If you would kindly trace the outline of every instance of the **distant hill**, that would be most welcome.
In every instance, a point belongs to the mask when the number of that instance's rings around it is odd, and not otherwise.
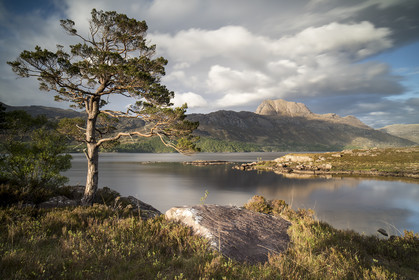
[[[6,107],[6,112],[9,111],[21,110],[25,111],[32,116],[44,115],[48,118],[52,119],[69,118],[81,117],[85,114],[71,109],[64,109],[52,107],[40,106],[11,106],[4,104],[2,104]]]
[[[379,129],[379,130],[398,137],[402,138],[407,139],[416,143],[417,144],[419,144],[419,124],[396,124],[394,125],[390,125]]]
[[[84,117],[86,112],[82,112],[70,109],[64,109],[52,107],[40,106],[33,105],[31,106],[11,106],[4,104],[6,111],[22,110],[25,111],[32,116],[45,115],[48,119],[58,120],[63,118],[67,118]],[[144,123],[142,120],[128,119],[121,119],[118,124],[118,130],[131,130],[144,125]]]
[[[416,145],[416,142],[401,138],[382,131],[376,130],[366,125],[356,118],[352,116],[341,117],[333,113],[320,115],[312,113],[304,104],[286,101],[281,100],[266,100],[258,107],[255,113],[251,112],[219,111],[207,114],[190,114],[187,118],[193,121],[200,121],[200,126],[195,133],[202,138],[203,151],[269,151],[300,150],[304,151],[335,150],[341,150],[347,148],[387,147]],[[13,110],[24,110],[33,115],[43,114],[50,118],[55,119],[66,117],[79,117],[85,114],[78,111],[40,106],[28,106],[16,107],[6,106],[8,111]],[[126,119],[119,121],[118,130],[129,130],[144,126],[141,120]]]
[[[196,134],[224,141],[229,140],[256,144],[266,150],[338,150],[346,148],[358,148],[404,146],[410,146],[416,144],[412,142],[369,127],[353,116],[341,117],[333,113],[321,115],[312,113],[304,104],[279,100],[265,100],[257,109],[255,113],[249,112],[219,111],[207,114],[190,114],[187,119],[201,122]]]

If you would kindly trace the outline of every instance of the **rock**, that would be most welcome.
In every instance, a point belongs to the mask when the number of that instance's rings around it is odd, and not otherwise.
[[[148,219],[156,217],[161,215],[162,213],[158,210],[149,204],[146,203],[132,196],[118,198],[115,204],[119,204],[120,202],[126,208],[128,205],[132,205],[129,207],[133,207],[131,209],[135,211],[136,210],[140,212],[141,218],[146,219]]]
[[[330,163],[326,163],[326,164],[321,165],[321,168],[327,170],[333,169],[331,168],[333,167]]]
[[[334,154],[331,154],[332,157],[337,157],[338,158],[343,157],[343,155],[338,153]]]
[[[76,206],[78,205],[77,201],[68,199],[67,197],[63,196],[56,196],[58,197],[53,197],[47,201],[40,203],[39,206],[41,208],[53,208],[57,207],[60,208],[65,207]]]
[[[79,201],[83,196],[85,188],[84,186],[76,185],[74,186],[66,186],[60,187],[60,195],[67,197],[69,199]]]
[[[302,103],[290,102],[280,99],[275,100],[266,100],[261,103],[256,110],[255,114],[264,115],[286,116],[295,117],[308,116],[314,114]]]
[[[219,160],[197,160],[195,161],[183,162],[183,164],[188,165],[200,166],[213,165],[223,165],[232,164],[232,162]]]
[[[98,189],[94,201],[94,203],[106,205],[115,209],[126,209],[130,211],[138,211],[142,219],[150,219],[161,215],[161,212],[152,206],[132,196],[125,197],[121,197],[118,192],[107,187]],[[77,206],[81,204],[80,201],[84,192],[84,186],[65,186],[60,191],[66,195],[57,196],[39,204],[38,207],[43,208],[48,208]]]
[[[258,163],[255,162],[251,162],[253,163],[246,163],[239,165],[235,165],[231,168],[234,169],[241,170],[243,171],[252,170],[255,165]]]
[[[295,155],[289,154],[276,159],[274,161],[279,163],[286,162],[296,162],[300,163],[305,162],[312,162],[313,160],[313,158],[309,156],[301,155]]]
[[[252,263],[267,262],[269,253],[282,253],[287,249],[290,239],[287,233],[287,230],[291,223],[281,218],[255,212],[241,208],[230,206],[206,205],[197,205],[195,206],[188,206],[171,208],[166,213],[166,218],[177,220],[188,226],[192,227],[195,234],[202,236],[208,239],[212,247],[217,250],[225,256],[238,261]]]
[[[379,229],[376,231],[383,235],[387,237],[388,235],[388,234],[385,229],[379,228],[381,229]]]

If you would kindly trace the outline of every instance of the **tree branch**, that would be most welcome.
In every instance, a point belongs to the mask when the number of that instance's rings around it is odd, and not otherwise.
[[[118,140],[122,137],[124,136],[128,136],[132,137],[134,135],[142,137],[149,138],[155,135],[156,134],[149,133],[151,134],[145,134],[138,132],[121,132],[116,135],[117,136],[102,139],[97,142],[98,147],[99,146],[106,142],[109,142]]]

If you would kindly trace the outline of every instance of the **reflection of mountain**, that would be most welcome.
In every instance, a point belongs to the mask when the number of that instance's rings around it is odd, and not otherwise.
[[[320,190],[333,191],[342,187],[349,187],[356,188],[361,180],[354,178],[346,178],[344,179],[334,178],[332,179],[292,179],[284,180],[284,184],[280,185],[276,188],[272,188],[269,184],[264,186],[260,186],[257,188],[257,192],[264,196],[268,197],[271,199],[280,199],[285,200],[288,204],[292,199],[305,200],[311,196],[314,191]],[[275,176],[281,176],[280,174]]]
[[[262,195],[269,199],[280,199],[285,200],[288,204],[293,196],[303,200],[309,197],[313,191],[321,189],[333,191],[343,186],[356,187],[359,183],[361,179],[352,178],[338,179],[340,178],[326,179],[322,178],[304,179],[287,178],[272,172],[242,171],[232,169],[231,165],[217,166],[195,166],[170,163],[151,164],[148,171],[158,174],[162,172],[169,174],[175,174],[193,181],[192,185],[199,187],[204,184],[216,190],[239,191],[250,192]]]

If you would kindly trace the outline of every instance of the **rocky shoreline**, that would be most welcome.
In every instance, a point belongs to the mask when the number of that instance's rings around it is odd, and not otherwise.
[[[381,149],[371,149],[369,150],[346,150],[339,152],[312,154],[291,154],[278,158],[273,161],[265,161],[246,163],[240,165],[236,165],[232,168],[239,170],[246,171],[256,170],[261,171],[270,171],[290,177],[295,176],[309,177],[318,176],[357,176],[380,177],[389,177],[404,178],[419,179],[419,158],[415,156],[410,164],[406,158],[406,169],[400,168],[397,170],[382,170],[384,167],[391,166],[391,156],[383,156],[385,150]],[[415,148],[393,149],[392,152],[397,153],[417,153],[419,148]],[[358,162],[368,162],[369,165],[364,164],[363,166],[355,165],[355,159]],[[372,168],[367,168],[364,166],[369,166]]]
[[[221,165],[234,164],[233,162],[218,160],[197,160],[195,161],[187,161],[182,163],[185,165],[203,166],[212,165]]]
[[[288,167],[287,165],[279,166],[266,167],[262,167],[256,162],[252,162],[234,166],[233,168],[238,170],[247,171],[255,170],[264,171],[271,171],[279,174],[283,174],[287,175],[291,174],[311,176],[341,175],[350,176],[360,176],[383,177],[405,177],[410,178],[419,179],[419,172],[415,173],[409,172],[391,172],[387,171],[365,170],[343,170],[335,171],[328,169],[322,169],[321,167],[317,167],[307,166],[303,165],[295,168]]]
[[[107,187],[98,189],[94,201],[95,204],[103,204],[116,209],[125,209],[128,211],[139,214],[142,219],[144,220],[160,216],[162,213],[151,205],[144,202],[132,196],[123,197],[117,192]],[[34,204],[25,204],[24,207],[33,207],[49,209],[54,208],[63,208],[80,206],[84,190],[84,186],[66,186],[61,188],[61,194],[52,197],[47,200],[36,205]]]

